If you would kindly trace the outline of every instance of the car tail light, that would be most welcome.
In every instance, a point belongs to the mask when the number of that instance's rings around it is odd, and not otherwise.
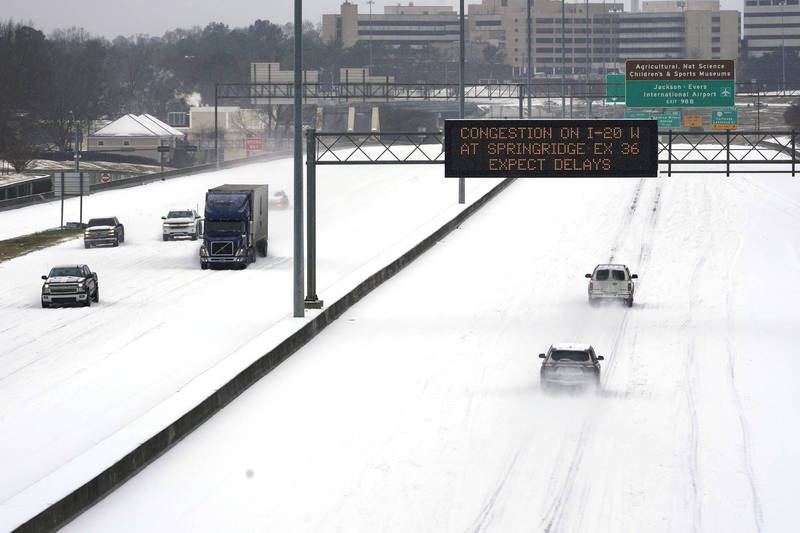
[[[594,365],[592,364],[585,364],[581,366],[584,368],[594,368]]]
[[[628,293],[629,292],[630,292],[632,287],[631,283],[629,282],[627,286]]]
[[[589,290],[593,290],[593,284],[591,281],[589,285]]]
[[[555,365],[552,363],[544,363],[543,362],[542,367],[551,367]]]

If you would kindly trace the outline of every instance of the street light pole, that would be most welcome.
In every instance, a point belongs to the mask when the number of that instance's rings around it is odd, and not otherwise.
[[[294,0],[294,104],[294,196],[293,275],[293,317],[304,317],[304,299],[303,295],[304,279],[304,267],[303,202],[303,159],[302,136],[302,0]],[[307,155],[313,158],[313,153]]]
[[[561,82],[562,118],[566,118],[565,83],[566,85],[565,74],[565,0],[561,0],[561,47],[562,57]]]
[[[460,32],[459,45],[459,118],[463,119],[465,114],[465,72],[465,38],[464,15],[464,0],[460,0],[459,23]],[[459,176],[458,181],[458,204],[465,204],[465,178]]]
[[[527,115],[529,119],[532,117],[531,86],[531,79],[532,59],[531,55],[532,49],[532,34],[531,5],[534,0],[527,0],[527,70],[526,83],[527,105]]]
[[[371,40],[373,28],[372,25],[372,7],[375,2],[374,0],[368,0],[366,2],[369,6],[369,30],[368,37],[369,59],[369,65],[371,69],[373,62]]]

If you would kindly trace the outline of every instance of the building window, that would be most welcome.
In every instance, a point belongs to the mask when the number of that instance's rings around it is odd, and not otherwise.
[[[508,0],[501,0],[501,7],[507,7],[508,5]]]
[[[104,146],[104,141],[98,141],[98,146]]]
[[[127,141],[123,141],[123,145],[125,146],[129,146],[130,144],[130,142],[126,140]]]

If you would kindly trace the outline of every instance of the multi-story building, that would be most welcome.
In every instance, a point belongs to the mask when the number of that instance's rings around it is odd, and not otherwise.
[[[564,4],[564,66],[567,73],[599,72],[614,68],[615,61],[613,19],[616,13],[622,11],[623,3],[604,2]],[[522,72],[526,69],[527,62],[527,0],[482,0],[480,4],[468,5],[468,36],[473,55],[477,57],[482,47],[495,46],[504,53],[505,63]],[[562,64],[561,25],[562,2],[550,0],[538,0],[532,3],[531,14],[531,30],[532,66],[535,72],[547,74],[560,73]]]
[[[534,0],[531,9],[531,63],[535,73],[547,75],[560,74],[562,69],[569,75],[593,75],[622,70],[626,58],[656,58],[737,59],[739,50],[741,18],[737,10],[719,10],[719,0],[645,0],[640,11],[638,1],[633,3],[636,12],[623,12],[623,2],[605,1],[566,3],[556,0]],[[448,42],[455,44],[459,38],[458,15],[451,7],[395,6],[379,16],[359,14],[356,4],[344,2],[339,15],[323,15],[323,37],[327,42],[338,41],[347,48],[364,39],[382,40],[394,44],[402,43],[425,44]],[[468,59],[485,60],[484,51],[489,47],[496,49],[494,58],[514,68],[517,73],[523,73],[527,65],[527,0],[482,0],[467,6],[466,40]],[[754,0],[796,2],[800,0]],[[565,14],[562,26],[562,8]]]
[[[738,58],[739,50],[741,20],[739,12],[734,10],[698,10],[666,11],[651,7],[658,2],[646,2],[644,7],[651,10],[634,13],[623,13],[619,15],[617,33],[619,60],[639,58],[734,59]]]
[[[796,0],[745,0],[744,11],[744,23],[743,52],[749,57],[760,57],[767,53],[773,52],[782,53],[797,53],[800,49],[800,2]]]
[[[340,14],[324,14],[322,32],[324,43],[340,42],[345,49],[351,47],[361,40],[396,45],[405,44],[413,46],[434,45],[448,47],[456,47],[459,39],[459,24],[458,15],[451,6],[417,6],[412,2],[408,5],[386,6],[383,13],[360,13],[356,4],[346,1],[340,6]]]

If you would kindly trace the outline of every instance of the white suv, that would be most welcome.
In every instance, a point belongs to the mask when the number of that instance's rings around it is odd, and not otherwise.
[[[183,236],[188,236],[192,240],[196,240],[202,233],[202,223],[200,215],[193,209],[186,209],[184,210],[173,210],[168,212],[167,216],[161,217],[164,222],[162,223],[163,231],[163,240],[167,241],[176,237]]]
[[[604,299],[623,299],[628,307],[632,307],[633,303],[635,288],[635,282],[634,280],[638,278],[638,274],[630,274],[628,267],[623,264],[599,264],[595,268],[592,274],[586,274],[585,277],[590,279],[588,286],[588,297],[590,304],[594,304],[597,300]]]

